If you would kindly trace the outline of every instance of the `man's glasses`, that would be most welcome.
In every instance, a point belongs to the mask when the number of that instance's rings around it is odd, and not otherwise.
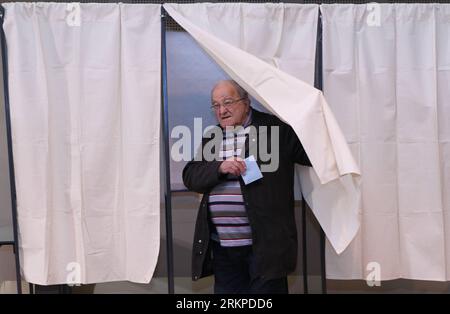
[[[211,108],[214,111],[219,111],[220,107],[221,106],[222,106],[226,109],[228,109],[233,105],[238,102],[244,99],[245,98],[242,98],[234,100],[232,99],[228,99],[224,100],[222,104],[215,102],[212,103]]]

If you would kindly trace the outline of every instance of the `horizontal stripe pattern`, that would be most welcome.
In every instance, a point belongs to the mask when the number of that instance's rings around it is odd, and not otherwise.
[[[240,128],[232,131],[225,131],[222,141],[221,148],[219,152],[219,158],[226,159],[232,157],[244,157],[243,150],[245,146],[245,142],[250,131],[250,127]]]
[[[214,240],[218,239],[221,245],[225,247],[232,247],[243,246],[252,244],[252,234],[242,193],[238,177],[230,175],[228,175],[226,181],[222,182],[213,188],[209,195],[208,204],[212,223],[216,226],[217,235],[211,236]],[[242,157],[246,139],[250,129],[248,126],[252,115],[249,115],[244,128],[238,128],[233,130],[236,132],[224,132],[221,148],[219,152],[219,157],[225,159],[232,157]]]

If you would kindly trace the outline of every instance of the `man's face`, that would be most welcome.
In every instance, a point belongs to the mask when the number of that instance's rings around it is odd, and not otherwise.
[[[218,108],[214,111],[218,122],[222,128],[226,128],[228,126],[232,126],[243,125],[250,109],[248,101],[245,100],[235,101],[240,99],[239,94],[235,88],[231,83],[226,82],[222,82],[216,85],[212,93],[212,105],[219,105]],[[232,104],[228,106],[223,106],[223,104],[228,102],[232,102]]]

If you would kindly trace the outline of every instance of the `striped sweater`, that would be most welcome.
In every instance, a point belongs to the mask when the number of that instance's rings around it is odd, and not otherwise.
[[[230,247],[252,245],[252,234],[242,193],[239,181],[239,177],[228,174],[225,181],[214,187],[210,193],[208,203],[212,222],[217,232],[212,234],[212,239],[220,242],[221,246]],[[251,113],[244,124],[244,128],[240,128],[234,132],[224,132],[223,140],[219,154],[219,158],[226,159],[232,156],[239,157],[244,157],[244,150],[246,138],[249,132],[249,125],[251,121]]]

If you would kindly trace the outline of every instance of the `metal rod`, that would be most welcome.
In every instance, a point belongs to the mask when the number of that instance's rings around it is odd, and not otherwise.
[[[314,83],[315,87],[320,90],[323,90],[323,74],[322,69],[323,69],[322,46],[322,18],[321,13],[319,7],[318,18],[317,32],[316,49],[315,77]],[[327,294],[326,275],[326,264],[325,249],[326,237],[322,228],[320,228],[320,254],[321,276],[321,288],[323,294]]]
[[[17,207],[15,179],[12,144],[11,121],[9,101],[8,69],[7,60],[7,47],[6,38],[3,27],[5,12],[4,7],[0,5],[1,35],[1,50],[2,54],[3,76],[4,98],[7,138],[8,152],[9,169],[10,185],[11,197],[12,217],[14,241],[13,248],[15,256],[16,275],[17,291],[18,294],[22,294],[22,284],[20,268],[20,261],[18,239]]]
[[[306,208],[306,203],[303,197],[302,200],[302,246],[303,268],[303,282],[304,294],[308,294],[309,293],[308,284],[308,277],[307,256],[307,229]]]
[[[165,208],[166,230],[167,269],[168,281],[168,294],[174,294],[174,272],[173,249],[172,222],[171,188],[170,173],[170,161],[169,138],[168,107],[167,78],[166,44],[166,12],[161,5],[161,101],[163,128],[165,171],[165,179],[166,183],[165,194]]]
[[[321,228],[320,233],[320,249],[321,269],[321,282],[322,294],[327,294],[327,289],[326,270],[326,263],[325,248],[326,238],[325,234]]]

